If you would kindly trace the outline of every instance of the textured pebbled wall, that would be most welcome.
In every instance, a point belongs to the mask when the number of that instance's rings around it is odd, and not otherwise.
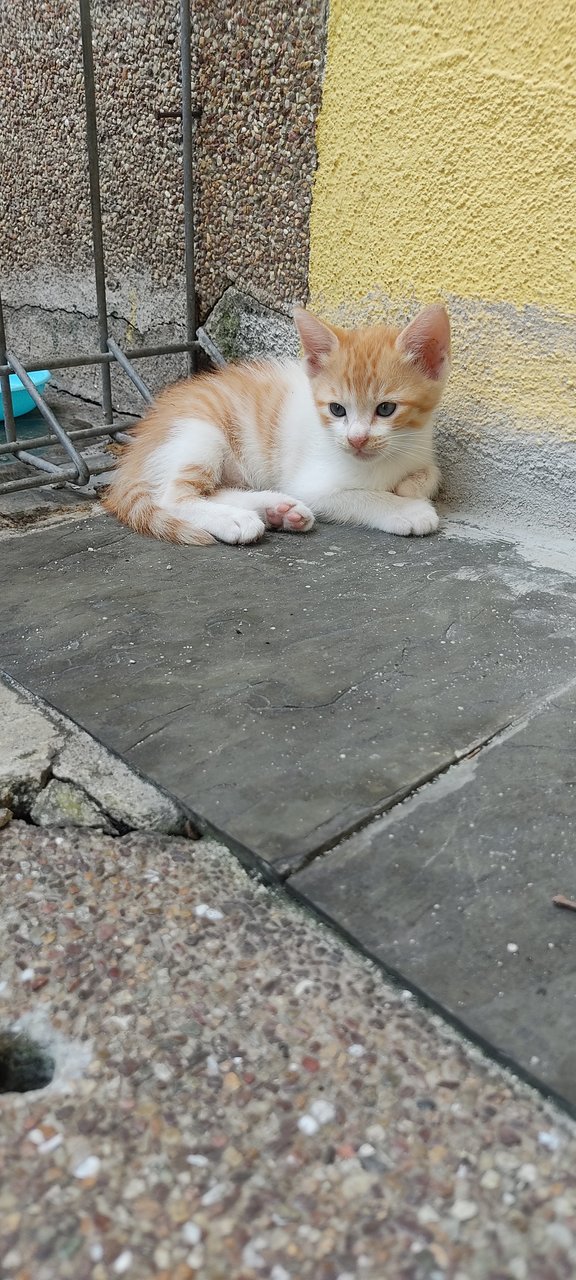
[[[317,137],[319,160],[311,218],[310,294],[317,308],[354,319],[381,313],[406,314],[421,301],[444,296],[454,317],[454,369],[448,402],[464,437],[481,436],[484,425],[576,440],[576,10],[561,0],[504,5],[493,0],[394,0],[333,0],[330,12],[326,77]]]
[[[309,214],[316,159],[315,126],[320,103],[325,42],[325,0],[287,4],[283,1],[190,0],[192,22],[193,100],[200,113],[195,140],[196,269],[201,320],[232,281],[275,308],[306,298],[307,294]],[[78,0],[0,0],[0,117],[4,125],[0,171],[0,281],[8,312],[10,341],[22,357],[91,349],[96,343]],[[153,343],[181,337],[184,331],[183,216],[179,72],[179,0],[92,0],[103,214],[109,309],[114,337],[130,346],[143,337]],[[58,384],[94,399],[99,394],[97,378],[89,370],[58,374]],[[171,361],[141,370],[154,386],[177,374],[183,362]],[[117,381],[116,402],[130,408],[124,380]]]

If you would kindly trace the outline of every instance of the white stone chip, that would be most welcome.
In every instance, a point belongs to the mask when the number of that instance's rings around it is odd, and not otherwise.
[[[468,1200],[463,1199],[457,1201],[451,1206],[450,1213],[458,1222],[465,1222],[470,1220],[475,1217],[478,1211],[478,1207],[476,1203]]]
[[[55,1150],[62,1144],[63,1140],[62,1134],[58,1133],[48,1139],[42,1142],[38,1146],[38,1151],[42,1154],[48,1154]]]
[[[201,1200],[201,1204],[204,1206],[210,1206],[219,1202],[224,1196],[226,1191],[226,1187],[224,1183],[217,1183],[205,1193]]]
[[[124,1250],[115,1260],[112,1265],[112,1269],[116,1275],[123,1275],[127,1273],[131,1266],[133,1261],[133,1253],[129,1250]]]
[[[298,1120],[298,1127],[300,1131],[308,1136],[314,1135],[319,1130],[319,1124],[311,1115],[305,1114]]]
[[[80,1162],[73,1170],[73,1176],[79,1179],[85,1179],[95,1177],[99,1172],[101,1164],[100,1157],[91,1155]]]
[[[219,909],[212,907],[202,902],[195,907],[195,913],[198,917],[207,919],[211,921],[218,921],[224,918],[224,914]]]
[[[542,1146],[551,1151],[556,1151],[560,1145],[560,1138],[558,1134],[553,1131],[541,1131],[538,1135],[538,1141]]]
[[[325,1099],[317,1099],[309,1106],[309,1113],[319,1125],[324,1125],[334,1120],[336,1113],[336,1109],[332,1103]]]
[[[200,1241],[202,1237],[202,1229],[193,1221],[187,1221],[182,1228],[182,1235],[186,1244],[192,1246],[196,1246]]]

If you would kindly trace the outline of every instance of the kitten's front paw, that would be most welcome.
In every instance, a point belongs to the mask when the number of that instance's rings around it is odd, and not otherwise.
[[[266,509],[266,520],[268,528],[300,533],[308,532],[313,526],[315,522],[313,513],[303,502],[289,498],[285,499]]]
[[[441,474],[439,468],[433,464],[412,473],[399,482],[394,491],[399,496],[410,498],[433,498],[438,492],[441,480]]]
[[[402,536],[425,536],[436,531],[439,526],[439,517],[434,507],[427,501],[415,500],[403,502],[401,510],[390,515],[390,520],[387,526],[387,531]]]

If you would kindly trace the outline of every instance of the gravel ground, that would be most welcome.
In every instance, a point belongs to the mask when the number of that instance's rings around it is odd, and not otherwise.
[[[215,844],[139,834],[113,839],[94,833],[45,831],[14,821],[0,833],[0,867],[3,910],[0,980],[4,1032],[16,1020],[56,1063],[53,1081],[45,1090],[1,1096],[0,1159],[6,1172],[0,1191],[1,1274],[12,1280],[103,1280],[125,1275],[134,1280],[478,1280],[554,1280],[576,1274],[576,1147],[571,1124],[526,1088],[489,1063],[285,897],[249,879],[228,852]],[[0,1065],[21,1071],[8,1038],[0,1034]]]

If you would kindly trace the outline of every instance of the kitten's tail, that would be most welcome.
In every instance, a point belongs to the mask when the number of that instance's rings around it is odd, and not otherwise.
[[[149,492],[137,483],[126,485],[120,471],[114,477],[102,500],[103,507],[134,532],[177,544],[198,545],[208,545],[216,541],[209,533],[155,504]]]

